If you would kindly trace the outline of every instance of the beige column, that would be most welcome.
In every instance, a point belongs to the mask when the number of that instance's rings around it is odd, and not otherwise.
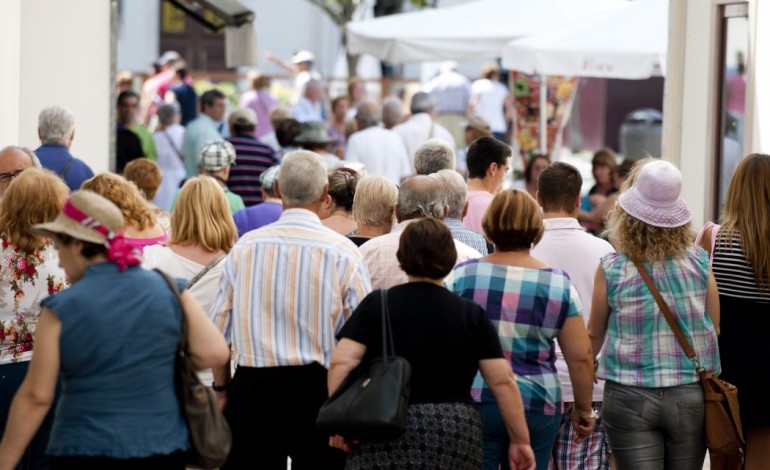
[[[0,5],[0,80],[0,95],[3,99],[0,116],[0,146],[15,144],[36,148],[40,144],[37,135],[37,117],[42,108],[60,104],[74,113],[76,120],[75,140],[71,151],[98,172],[108,170],[110,157],[112,68],[111,13],[112,2],[99,0],[73,0],[61,1],[39,0],[1,0]]]

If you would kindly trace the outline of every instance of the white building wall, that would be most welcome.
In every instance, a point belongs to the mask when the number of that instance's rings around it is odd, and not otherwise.
[[[719,70],[718,57],[719,47],[720,5],[735,2],[728,0],[670,0],[669,30],[670,29],[664,112],[663,158],[677,165],[683,174],[683,196],[693,213],[693,225],[698,228],[713,215],[714,178],[718,123],[717,117],[719,94],[718,88]],[[770,153],[770,88],[760,85],[770,83],[770,33],[766,26],[770,21],[770,3],[764,0],[749,0],[749,34],[750,42],[747,73],[747,88],[745,120],[747,124],[744,146],[746,154],[757,152]]]
[[[109,163],[110,114],[110,92],[112,85],[110,77],[110,27],[111,21],[110,2],[98,0],[69,0],[65,2],[44,0],[1,0],[0,5],[0,64],[0,94],[5,98],[0,117],[0,145],[23,145],[34,149],[40,145],[37,135],[37,116],[43,108],[54,105],[61,105],[73,112],[76,119],[76,133],[72,153],[90,165],[94,171],[107,170]]]
[[[139,73],[147,73],[151,71],[151,64],[159,55],[159,48],[160,0],[122,0],[119,12],[117,55],[117,71],[126,70]]]

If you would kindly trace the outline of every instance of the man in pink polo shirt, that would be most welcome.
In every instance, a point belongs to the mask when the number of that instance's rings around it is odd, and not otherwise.
[[[463,221],[464,226],[483,235],[482,222],[483,215],[494,196],[501,187],[507,172],[511,165],[511,158],[512,152],[509,146],[491,137],[480,137],[471,144],[467,152],[467,164],[469,178],[467,182],[468,192],[467,197],[468,209]]]

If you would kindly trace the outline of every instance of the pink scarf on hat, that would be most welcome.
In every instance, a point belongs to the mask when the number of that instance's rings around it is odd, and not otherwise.
[[[126,241],[122,231],[114,232],[104,226],[92,217],[83,212],[78,208],[68,199],[62,209],[62,214],[90,229],[97,231],[105,236],[105,240],[104,244],[107,249],[107,259],[117,264],[120,271],[124,271],[128,265],[137,265],[141,263],[141,255],[138,250],[128,244]]]

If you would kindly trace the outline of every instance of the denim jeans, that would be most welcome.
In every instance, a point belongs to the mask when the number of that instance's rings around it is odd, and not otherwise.
[[[509,439],[504,421],[496,404],[486,403],[479,405],[482,423],[484,458],[483,470],[509,470],[508,455]],[[555,439],[561,423],[561,415],[548,416],[543,414],[526,412],[525,415],[530,437],[531,446],[535,454],[537,468],[548,469],[548,463],[553,450]]]
[[[608,381],[605,385],[602,417],[612,453],[615,457],[618,470],[702,470],[705,453],[705,422],[703,393],[699,383],[661,388],[646,388],[623,385]]]

